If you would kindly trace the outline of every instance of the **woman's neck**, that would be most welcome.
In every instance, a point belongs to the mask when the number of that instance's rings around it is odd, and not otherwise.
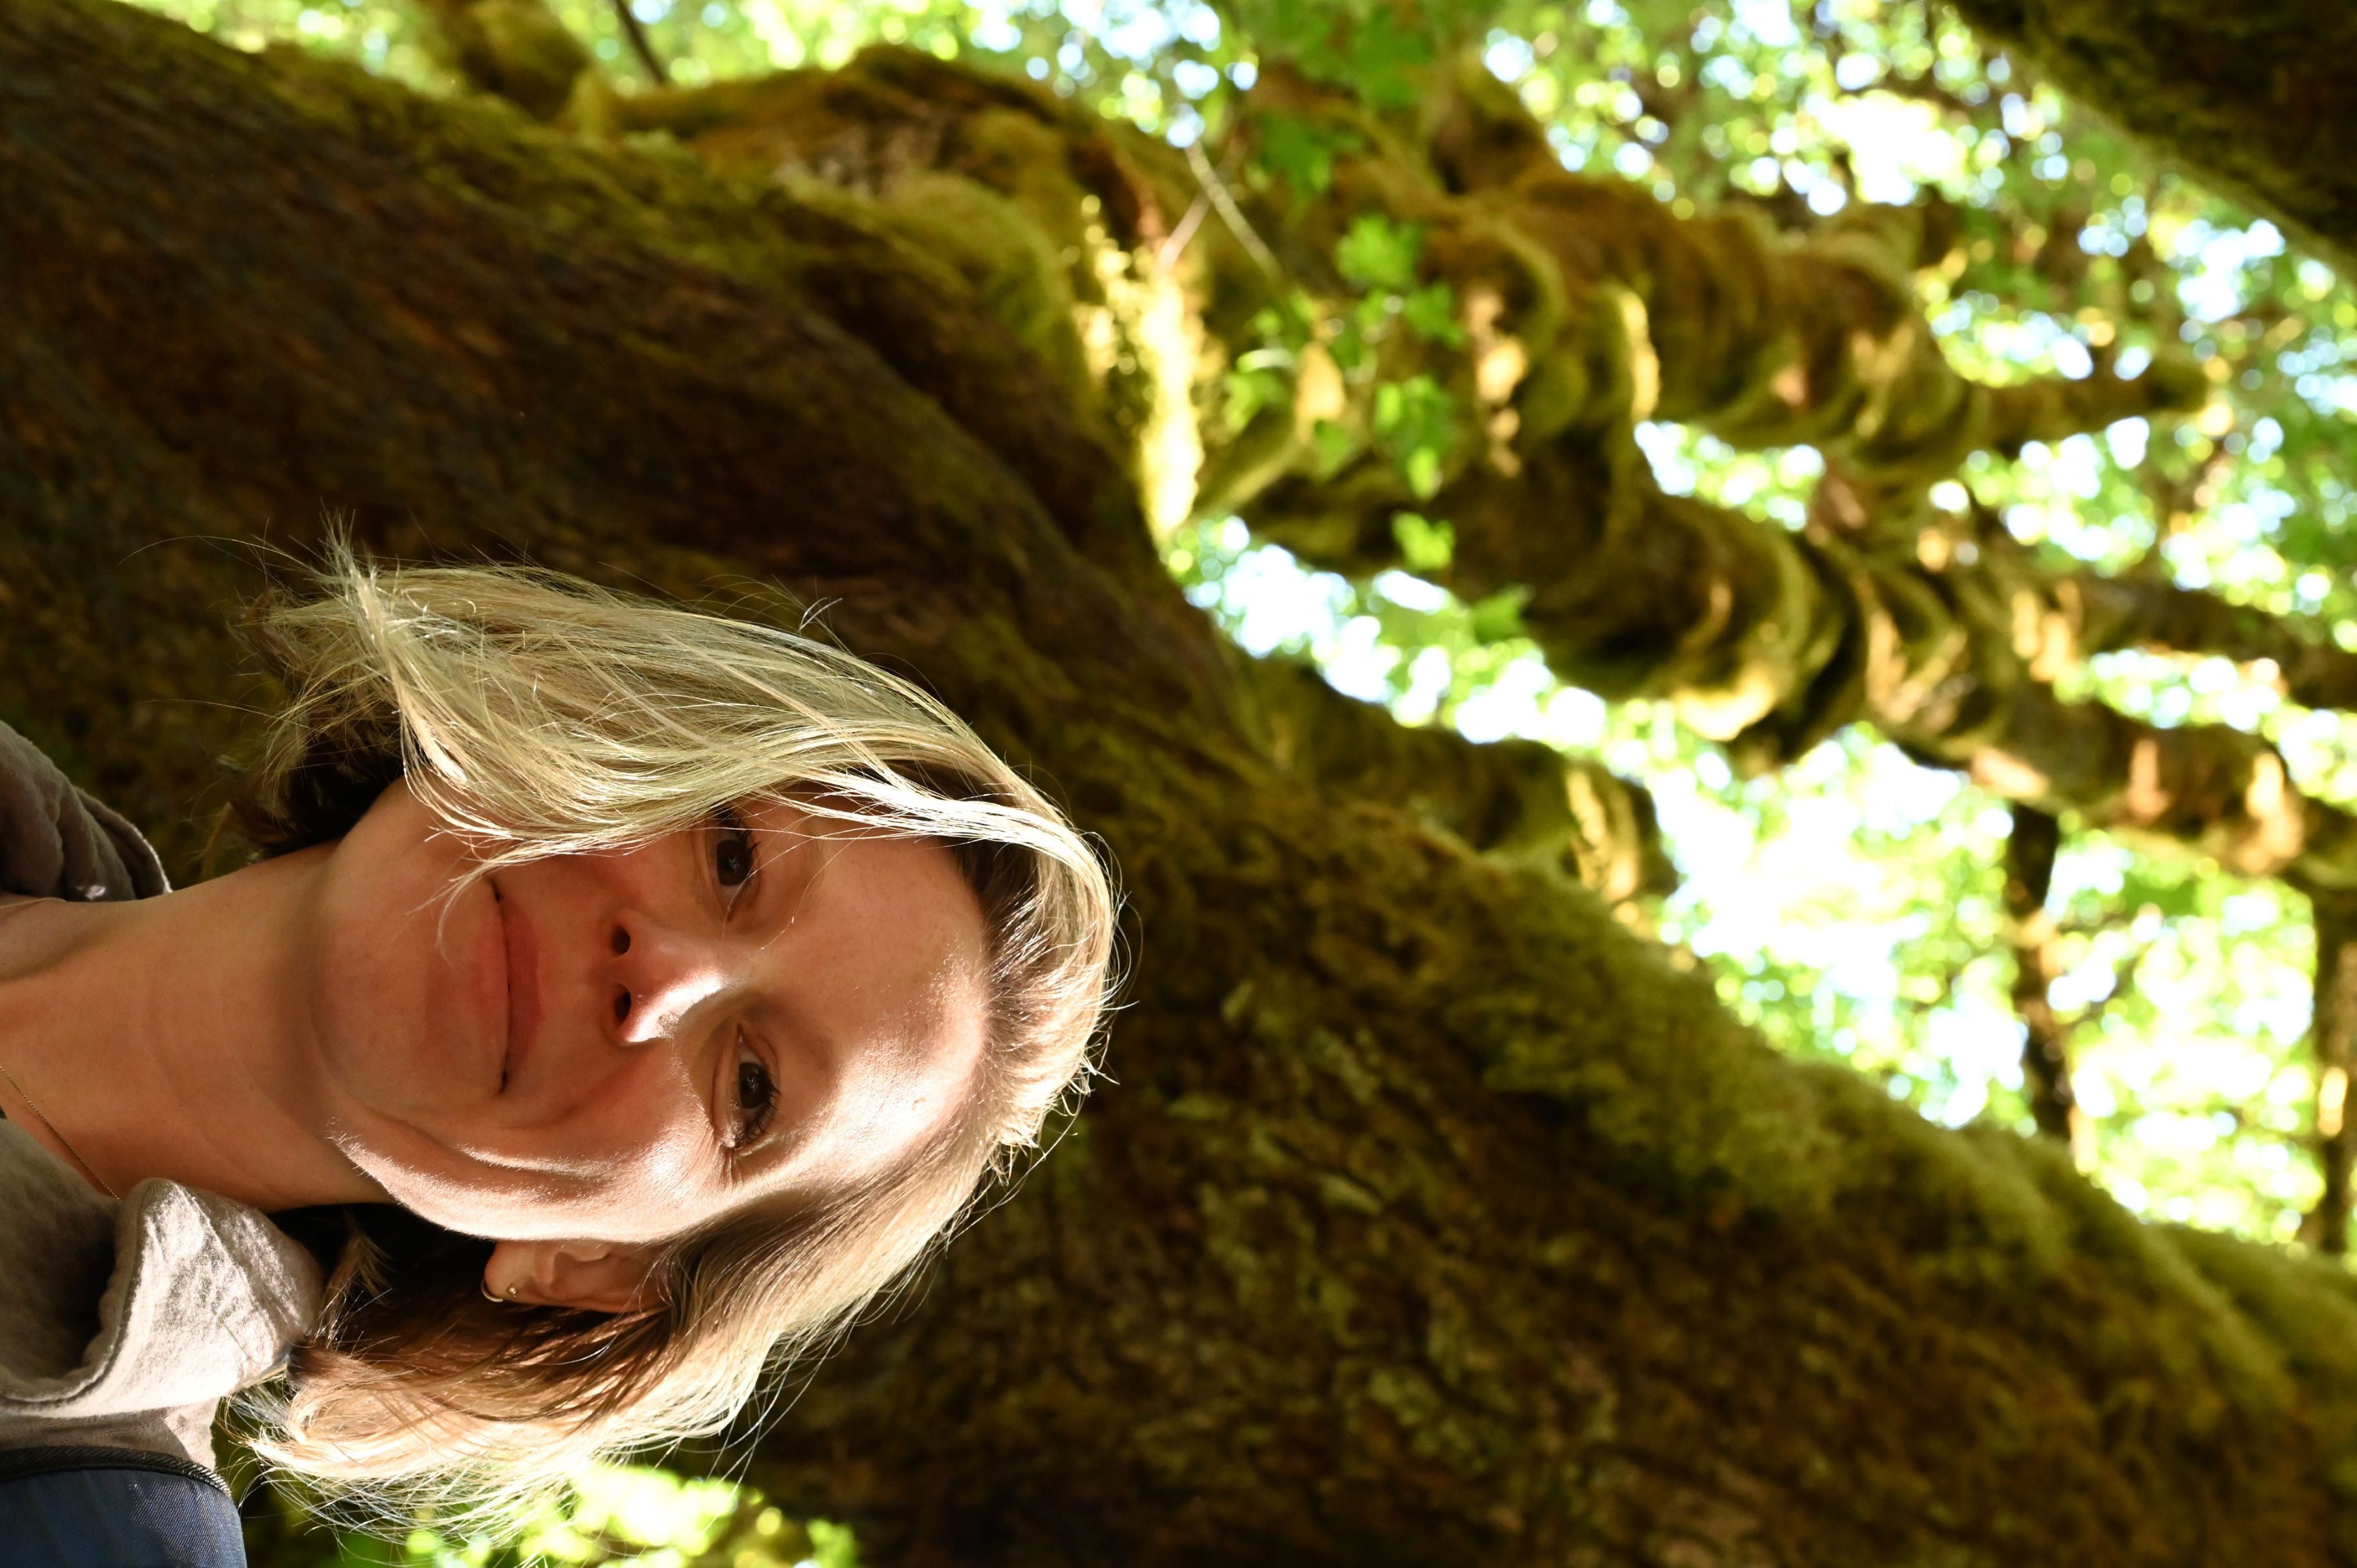
[[[382,1200],[382,1191],[346,1160],[328,1135],[306,998],[287,979],[296,974],[324,849],[282,857],[159,897],[124,903],[82,904],[41,900],[0,910],[0,1106],[45,1145],[119,1194],[148,1176],[168,1177],[271,1210],[328,1202]]]

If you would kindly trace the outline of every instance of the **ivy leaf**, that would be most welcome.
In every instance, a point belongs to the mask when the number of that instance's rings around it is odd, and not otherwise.
[[[1322,194],[1330,185],[1335,156],[1364,145],[1357,134],[1280,113],[1269,113],[1259,116],[1258,158],[1263,168],[1289,185],[1298,199]]]
[[[1405,26],[1394,9],[1383,6],[1356,20],[1344,48],[1346,77],[1367,103],[1384,110],[1415,108],[1422,97],[1418,70],[1435,59],[1434,41],[1423,32]]]
[[[1458,317],[1454,290],[1446,281],[1438,281],[1406,294],[1402,304],[1402,317],[1412,331],[1427,341],[1451,348],[1463,347],[1468,336]]]
[[[1358,440],[1346,426],[1334,421],[1322,419],[1316,422],[1311,434],[1311,446],[1314,476],[1321,482],[1331,479],[1358,451]]]
[[[1329,41],[1339,19],[1322,0],[1246,0],[1236,6],[1236,20],[1260,53],[1274,58],[1308,59],[1330,54]]]
[[[1471,607],[1471,627],[1474,637],[1484,645],[1523,639],[1528,635],[1522,619],[1522,607],[1531,595],[1528,587],[1517,585],[1484,598]]]
[[[1454,541],[1453,528],[1448,522],[1429,520],[1415,512],[1395,513],[1393,521],[1393,534],[1401,550],[1404,566],[1414,575],[1430,576],[1445,572],[1453,561]]]
[[[1394,223],[1381,214],[1360,215],[1335,247],[1335,262],[1345,280],[1371,288],[1404,293],[1416,286],[1416,268],[1424,238],[1421,225]]]
[[[1222,416],[1231,435],[1240,434],[1265,410],[1290,405],[1294,392],[1290,357],[1280,350],[1262,350],[1241,357],[1236,369],[1224,377]]]
[[[1392,453],[1413,494],[1427,499],[1440,489],[1443,462],[1455,432],[1456,401],[1432,376],[1421,373],[1401,381],[1384,383],[1376,390],[1373,425]]]
[[[1373,354],[1370,342],[1372,332],[1382,324],[1383,313],[1378,309],[1371,314],[1363,308],[1336,318],[1336,329],[1327,346],[1337,365],[1347,375],[1354,375],[1372,361]]]

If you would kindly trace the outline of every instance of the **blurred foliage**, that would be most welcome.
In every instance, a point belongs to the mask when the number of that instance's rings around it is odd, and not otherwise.
[[[2157,571],[2274,611],[2320,617],[2356,648],[2357,293],[2271,228],[2168,169],[1921,0],[1437,1],[1410,10],[1375,0],[631,0],[659,58],[675,81],[838,62],[872,39],[994,61],[1178,143],[1219,150],[1238,91],[1277,55],[1381,106],[1412,107],[1416,65],[1469,43],[1541,118],[1563,162],[1637,180],[1678,210],[1743,201],[1797,229],[1858,201],[1898,202],[1934,190],[1959,210],[1964,245],[1919,284],[1927,313],[1958,368],[1994,382],[2111,364],[2132,375],[2161,344],[2184,344],[2215,388],[2202,413],[2173,427],[2135,419],[2003,462],[1982,456],[1933,496],[1952,510],[1977,500],[2052,564]],[[1189,593],[1248,648],[1308,653],[1341,689],[1480,738],[1523,734],[1596,754],[1652,789],[1686,884],[1661,912],[1661,930],[1783,1049],[1843,1058],[1934,1118],[2029,1128],[1998,895],[2007,814],[2001,803],[1857,732],[1838,736],[1777,777],[1744,781],[1658,704],[1607,705],[1555,682],[1519,629],[1511,598],[1469,607],[1406,572],[1359,585],[1307,571],[1228,519],[1180,528],[1166,548]],[[2095,1176],[2135,1209],[2287,1240],[2317,1191],[2305,1056],[2310,933],[2299,897],[2087,832],[2070,833],[2054,880],[2065,967],[2052,997],[2070,1027],[2080,1099],[2097,1123]],[[2283,748],[2301,787],[2328,800],[2357,801],[2357,720],[2287,703],[2266,667],[2134,652],[2102,656],[2062,686],[2161,725],[2213,721],[2263,733]],[[292,38],[438,92],[453,86],[404,0],[149,0],[242,47]],[[1808,449],[1739,454],[1695,432],[1649,425],[1642,439],[1665,485],[1797,525],[1820,462]],[[1372,220],[1349,231],[1335,262],[1362,299],[1337,342],[1454,329],[1450,302],[1417,296],[1415,231]],[[1316,188],[1336,149],[1278,123],[1238,177]],[[1427,457],[1437,387],[1387,387],[1384,435],[1413,484]],[[554,0],[627,91],[646,81],[609,0]],[[1450,546],[1445,520],[1407,517],[1398,526],[1411,568],[1437,569]],[[1226,388],[1232,420],[1266,395],[1246,354]],[[1273,310],[1261,327],[1274,356],[1319,325]]]
[[[423,1520],[398,1540],[364,1530],[331,1531],[275,1493],[264,1491],[248,1498],[249,1552],[257,1568],[528,1568],[540,1564],[600,1568],[860,1568],[851,1529],[824,1520],[794,1520],[750,1487],[718,1479],[689,1479],[658,1468],[609,1466],[585,1472],[517,1527],[488,1539],[438,1529]]]

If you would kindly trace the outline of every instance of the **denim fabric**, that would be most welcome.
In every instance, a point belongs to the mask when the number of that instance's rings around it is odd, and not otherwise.
[[[200,1467],[125,1450],[78,1449],[6,1451],[0,1467],[0,1568],[246,1568],[239,1513],[222,1483]]]

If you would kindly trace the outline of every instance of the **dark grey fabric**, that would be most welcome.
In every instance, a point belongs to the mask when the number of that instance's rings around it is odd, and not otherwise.
[[[0,893],[89,902],[148,897],[169,889],[156,853],[126,820],[73,786],[48,757],[14,729],[0,723]]]

